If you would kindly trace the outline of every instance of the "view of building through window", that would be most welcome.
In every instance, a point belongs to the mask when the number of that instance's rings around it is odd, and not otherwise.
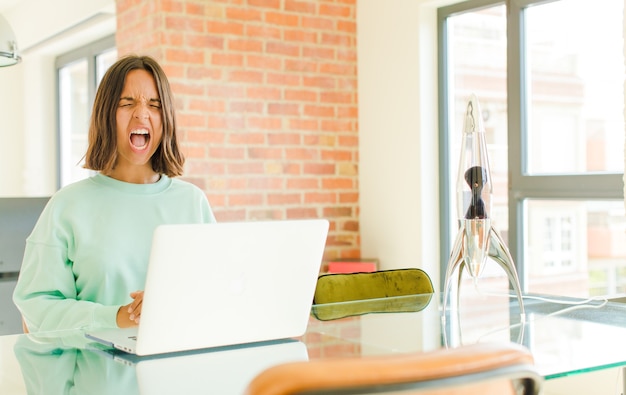
[[[526,47],[519,56],[525,78],[525,92],[507,92],[507,12],[505,4],[482,8],[450,16],[447,22],[449,126],[450,190],[454,192],[463,118],[468,98],[474,92],[482,105],[493,183],[492,215],[496,229],[508,240],[509,212],[508,184],[510,170],[529,175],[564,175],[609,172],[622,173],[624,168],[624,99],[623,0],[607,0],[600,3],[577,0],[564,0],[534,5],[525,9],[523,32]],[[527,291],[582,296],[626,293],[626,220],[623,201],[600,199],[570,199],[566,197],[555,199],[526,199],[522,201],[523,239],[525,284]],[[522,137],[525,147],[509,147],[507,95],[519,95],[526,100]],[[521,155],[522,169],[508,169],[511,154]],[[497,265],[490,265],[485,277],[505,275]],[[451,240],[456,234],[456,222],[450,225]],[[452,211],[452,221],[456,221],[456,213]],[[558,190],[559,184],[555,181],[554,188]]]

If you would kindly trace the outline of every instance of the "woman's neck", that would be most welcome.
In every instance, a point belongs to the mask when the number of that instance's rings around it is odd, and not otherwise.
[[[120,181],[137,184],[150,184],[158,182],[162,176],[160,174],[155,172],[151,169],[138,169],[136,168],[124,170],[123,168],[115,168],[111,170],[106,172],[101,172],[105,175]]]

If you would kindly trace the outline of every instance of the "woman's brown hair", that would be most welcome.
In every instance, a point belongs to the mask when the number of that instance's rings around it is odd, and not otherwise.
[[[88,146],[85,158],[85,168],[100,171],[113,170],[117,159],[116,114],[120,98],[128,72],[137,69],[142,69],[150,72],[155,79],[161,104],[163,132],[161,142],[151,159],[152,168],[155,172],[172,177],[181,175],[185,159],[179,148],[176,131],[176,123],[173,99],[168,79],[160,66],[153,58],[146,56],[129,55],[121,58],[110,67],[102,78],[95,97],[88,135]]]

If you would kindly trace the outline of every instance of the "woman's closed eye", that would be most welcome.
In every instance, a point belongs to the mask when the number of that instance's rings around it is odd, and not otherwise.
[[[134,104],[134,102],[133,100],[125,99],[121,99],[119,102],[118,106],[121,107],[128,107]]]

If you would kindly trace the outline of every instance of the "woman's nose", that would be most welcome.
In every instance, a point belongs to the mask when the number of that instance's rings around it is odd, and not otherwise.
[[[137,105],[134,112],[134,117],[138,119],[147,119],[149,115],[148,107],[147,104],[142,102]]]

